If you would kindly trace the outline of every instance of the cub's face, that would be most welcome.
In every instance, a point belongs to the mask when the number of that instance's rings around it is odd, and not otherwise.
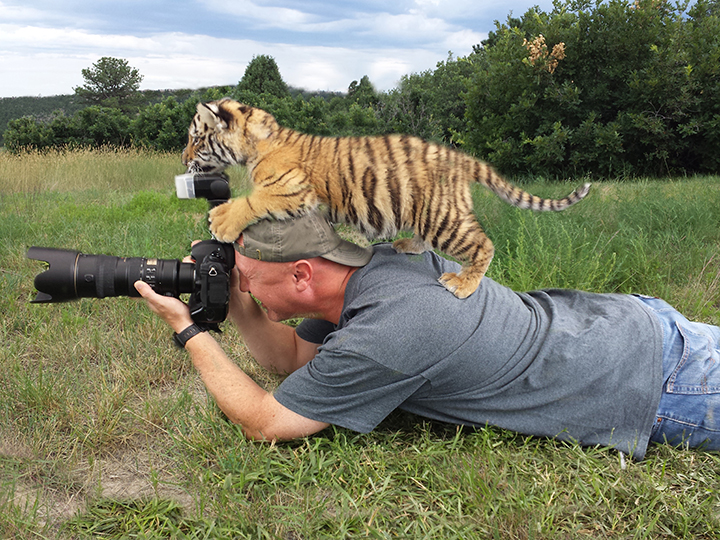
[[[187,168],[187,172],[198,173],[219,173],[232,164],[245,165],[247,161],[257,155],[257,143],[268,138],[273,127],[277,127],[274,118],[264,111],[243,105],[230,99],[223,100],[197,105],[197,112],[188,130],[188,143],[182,155],[182,162]]]
[[[222,150],[222,146],[217,139],[222,130],[223,123],[227,128],[227,122],[223,122],[220,115],[220,108],[217,102],[205,104],[199,103],[197,107],[197,112],[192,121],[188,131],[188,143],[182,155],[182,162],[187,168],[187,172],[200,173],[214,173],[221,172],[231,164]]]

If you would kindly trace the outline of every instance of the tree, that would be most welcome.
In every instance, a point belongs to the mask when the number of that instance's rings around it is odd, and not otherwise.
[[[368,76],[366,75],[361,78],[360,82],[354,81],[349,85],[348,92],[348,98],[351,102],[355,102],[362,107],[371,107],[377,104],[378,100],[377,94]]]
[[[264,94],[269,94],[278,98],[290,97],[288,85],[283,80],[276,62],[273,57],[265,55],[254,56],[248,65],[242,78],[237,86],[236,90],[238,94],[248,93],[257,95]]]
[[[119,109],[125,112],[135,111],[144,99],[138,88],[143,78],[139,71],[129,66],[127,60],[110,57],[103,57],[90,68],[83,69],[82,74],[85,81],[85,85],[74,88],[75,94],[88,104]]]
[[[384,130],[388,132],[396,132],[415,135],[424,138],[455,145],[463,143],[461,133],[466,130],[465,112],[466,106],[463,95],[467,88],[467,82],[474,69],[472,63],[464,58],[454,59],[450,52],[447,61],[436,64],[436,70],[402,76],[399,87],[381,95],[377,107],[378,115],[385,125]]]

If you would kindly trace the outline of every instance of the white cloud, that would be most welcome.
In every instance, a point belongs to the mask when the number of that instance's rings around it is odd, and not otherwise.
[[[0,1],[0,9],[2,12],[3,21],[8,22],[15,22],[38,18],[43,13],[36,9],[24,6],[18,6],[6,5]]]
[[[488,37],[488,33],[481,33],[465,29],[449,34],[443,42],[443,50],[450,51],[459,56],[465,56],[471,52],[473,46],[479,44]]]
[[[82,85],[81,69],[90,65],[87,61],[76,57],[68,57],[64,55],[56,55],[41,53],[30,56],[22,54],[3,54],[0,58],[0,72],[4,74],[2,84],[2,97],[23,96],[56,95],[73,93],[73,87]]]
[[[70,54],[80,51],[86,51],[93,49],[103,49],[111,51],[147,51],[156,50],[159,45],[155,38],[143,38],[130,35],[103,35],[70,28],[46,28],[35,26],[16,26],[4,24],[0,24],[0,54],[5,54],[8,50],[41,51],[51,51],[55,52],[66,51]]]
[[[423,3],[430,3],[433,9],[406,9],[399,13],[364,9],[361,3],[355,10],[342,12],[343,16],[335,18],[319,16],[288,8],[264,6],[248,0],[202,0],[204,5],[214,11],[239,18],[238,23],[249,28],[257,26],[277,29],[292,33],[311,34],[326,43],[329,36],[364,38],[367,43],[379,48],[403,45],[430,48],[434,44],[445,43],[453,34],[466,30],[463,26],[451,23],[443,19],[443,13],[439,6],[440,0],[419,0]],[[286,34],[276,37],[281,41],[291,41],[291,37]]]
[[[280,0],[172,0],[178,4],[149,3],[143,17],[142,32],[125,20],[116,24],[112,14],[128,8],[129,0],[119,0],[106,6],[74,0],[66,6],[42,0],[0,0],[0,96],[72,94],[72,88],[82,84],[81,70],[90,66],[103,56],[123,57],[144,76],[142,89],[188,88],[237,83],[254,55],[265,54],[275,57],[285,80],[291,85],[312,90],[346,91],[350,82],[367,74],[378,90],[388,90],[395,86],[402,75],[431,69],[451,51],[457,55],[465,55],[488,34],[474,30],[483,26],[468,21],[495,3],[484,0],[400,0],[391,6],[372,1],[329,3],[323,2],[294,3]],[[192,9],[199,19],[188,21],[186,14]]]
[[[295,9],[272,6],[264,6],[248,0],[201,0],[202,5],[215,12],[237,16],[247,20],[273,27],[292,29],[296,29],[298,26],[305,25],[312,22],[313,17],[301,11]]]
[[[384,13],[370,15],[364,22],[367,30],[377,35],[392,36],[396,39],[419,41],[437,41],[438,36],[446,35],[451,30],[451,26],[441,19],[429,17],[421,13],[411,13],[396,15],[392,15]]]
[[[3,96],[68,94],[83,83],[81,70],[90,66],[103,56],[123,57],[144,76],[142,89],[191,88],[236,83],[241,79],[247,65],[255,55],[266,54],[274,57],[285,80],[291,85],[312,90],[346,91],[350,82],[367,74],[378,90],[387,90],[394,87],[402,75],[433,68],[438,61],[445,59],[446,50],[436,52],[423,48],[371,48],[355,49],[339,47],[301,46],[278,43],[262,43],[250,40],[213,38],[203,35],[168,33],[144,37],[93,34],[86,31],[0,25],[0,72],[6,74],[1,89]],[[16,53],[10,50],[11,44],[21,44]]]

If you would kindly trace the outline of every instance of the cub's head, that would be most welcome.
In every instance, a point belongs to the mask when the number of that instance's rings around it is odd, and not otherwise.
[[[280,129],[274,117],[263,110],[247,106],[227,98],[219,101],[198,104],[196,113],[189,128],[187,145],[182,155],[182,162],[187,168],[187,172],[198,172],[211,173],[220,172],[228,166],[236,164],[243,165],[258,154],[258,144],[271,138]]]

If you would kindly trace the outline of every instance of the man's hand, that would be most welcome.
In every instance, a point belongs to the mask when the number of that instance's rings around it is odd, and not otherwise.
[[[151,310],[162,318],[166,323],[172,327],[175,332],[180,332],[192,324],[193,322],[187,305],[177,298],[159,295],[146,283],[142,281],[137,281],[134,285],[136,289],[146,301]]]

